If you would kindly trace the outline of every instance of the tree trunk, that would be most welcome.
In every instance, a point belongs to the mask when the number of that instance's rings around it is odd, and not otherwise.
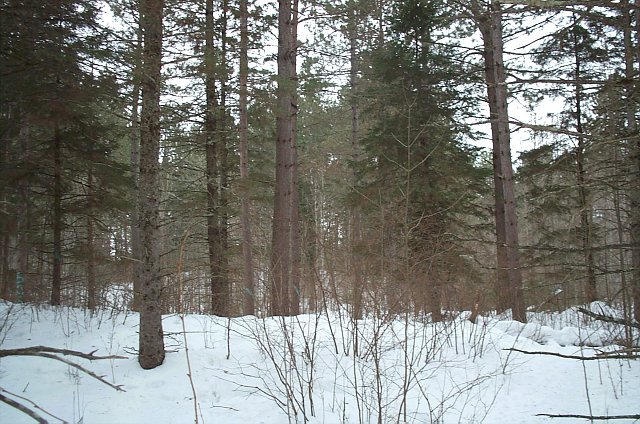
[[[248,0],[240,0],[240,58],[239,81],[240,88],[239,93],[239,145],[241,192],[241,216],[243,267],[243,314],[252,316],[255,312],[255,296],[252,247],[252,241],[250,219],[250,202],[248,152],[248,123],[247,100],[248,96],[247,89],[249,67],[248,63],[248,13],[247,6]]]
[[[216,74],[214,38],[214,7],[213,0],[206,0],[205,39],[205,84],[206,106],[205,118],[207,199],[207,225],[211,299],[211,313],[215,315],[226,316],[225,290],[223,286],[221,263],[222,245],[220,223],[220,201],[218,181],[219,177],[219,165],[218,126],[217,118],[218,106],[216,95]]]
[[[290,78],[292,82],[291,93],[291,166],[290,164],[291,180],[291,259],[290,286],[291,290],[290,299],[290,315],[300,315],[301,286],[300,284],[301,276],[301,252],[302,250],[301,241],[299,211],[299,200],[297,145],[297,113],[298,109],[297,86],[297,71],[296,66],[297,60],[297,30],[299,11],[298,12],[299,0],[293,0],[292,10],[291,33],[291,50]]]
[[[54,167],[53,215],[52,220],[53,242],[53,259],[51,297],[51,305],[60,305],[61,301],[61,281],[62,259],[62,240],[61,236],[62,232],[62,166],[61,159],[62,141],[59,127],[56,121],[54,131],[53,149]]]
[[[637,100],[635,96],[631,94],[637,87],[629,86],[630,94],[626,97],[629,99],[628,110],[628,122],[630,133],[635,134],[630,140],[631,171],[630,215],[630,236],[632,247],[632,266],[633,272],[632,276],[633,286],[634,317],[636,322],[640,323],[640,137],[637,133],[638,128],[634,113],[637,109]],[[638,69],[640,69],[640,0],[636,0],[632,7],[635,11],[635,33],[636,37],[635,53]],[[633,66],[633,52],[630,42],[626,54],[628,56],[626,68],[627,77],[632,80],[637,76]]]
[[[165,357],[160,305],[162,286],[159,265],[158,239],[159,233],[159,206],[160,196],[159,165],[158,161],[160,140],[160,94],[161,72],[163,0],[140,0],[140,22],[144,39],[142,85],[142,104],[140,132],[139,219],[141,250],[140,287],[142,300],[140,314],[139,345],[139,362],[142,368],[151,369],[161,365]]]
[[[292,90],[291,71],[294,51],[291,39],[292,34],[291,29],[291,0],[279,0],[278,29],[278,69],[276,119],[276,161],[273,220],[272,227],[271,278],[270,294],[271,298],[271,315],[288,315],[290,307],[289,296],[290,286],[289,273],[291,262],[290,258],[291,238],[291,165],[292,155],[291,151],[292,123]]]
[[[2,212],[0,216],[0,259],[0,298],[8,300],[9,290],[9,263],[10,223],[14,218],[8,213]],[[9,146],[11,142],[10,135],[0,141],[0,168],[6,166],[8,156]],[[6,192],[5,192],[4,185],[0,185],[0,202],[4,205],[8,205]],[[8,111],[9,118],[16,119]]]
[[[352,159],[355,164],[360,160],[359,149],[359,122],[357,76],[358,63],[357,56],[357,35],[358,25],[355,8],[351,7],[349,11],[349,24],[348,29],[350,57],[350,93],[351,97],[350,101],[351,113],[351,133],[350,137],[352,153]],[[362,299],[364,287],[364,283],[362,275],[362,269],[360,248],[361,242],[361,212],[357,199],[352,209],[351,226],[351,266],[353,277],[351,294],[352,314],[353,319],[356,320],[363,318],[363,310]],[[354,170],[351,176],[353,188],[357,183],[357,178]]]
[[[228,125],[226,104],[228,77],[226,69],[227,57],[227,48],[228,0],[223,0],[222,4],[221,43],[221,71],[220,114],[219,125],[220,131],[218,131],[220,139],[220,164],[219,168],[220,180],[220,249],[218,257],[220,274],[219,279],[219,286],[221,291],[220,302],[223,306],[221,312],[226,316],[230,316],[231,312],[231,284],[229,280],[228,269],[228,259],[227,255],[228,249],[229,191],[228,137]]]
[[[576,150],[576,172],[581,225],[581,241],[587,275],[585,290],[585,300],[589,303],[597,300],[597,290],[593,252],[592,245],[592,224],[591,220],[592,210],[586,186],[585,155],[585,142],[584,137],[578,135],[578,144]],[[577,34],[573,31],[574,53],[575,77],[575,96],[576,130],[577,134],[583,134],[582,117],[582,85],[580,84],[581,72],[581,61],[579,56]],[[576,24],[576,20],[574,16],[574,25]]]
[[[19,205],[22,212],[17,218],[17,251],[15,280],[16,298],[16,302],[24,302],[25,287],[27,287],[32,283],[28,277],[29,267],[29,255],[31,251],[31,241],[30,236],[32,220],[31,207],[31,199],[29,195],[29,188],[27,180],[20,180],[18,183],[18,192],[20,203]],[[19,132],[20,153],[24,158],[30,148],[29,137],[29,126],[24,122]]]
[[[94,203],[93,198],[94,194],[93,179],[93,172],[92,165],[89,165],[88,179],[87,184],[88,188],[87,229],[87,309],[94,310],[97,304],[95,266],[94,243],[93,207]]]
[[[140,79],[141,67],[140,58],[142,47],[142,34],[139,28],[137,34],[138,40],[135,54],[137,61],[134,71],[133,78],[132,103],[130,138],[130,164],[133,182],[133,196],[134,202],[131,220],[131,251],[132,265],[133,287],[133,299],[131,307],[132,311],[140,311],[141,303],[141,284],[140,269],[141,263],[140,230],[138,225],[139,221],[139,204],[138,200],[140,195],[139,186],[139,176],[140,160],[139,156],[140,144],[140,125],[138,112],[140,96]]]
[[[479,5],[474,1],[471,6],[483,38],[486,82],[489,104],[493,146],[493,158],[495,198],[496,205],[495,210],[497,246],[497,277],[496,288],[498,300],[498,309],[503,310],[510,306],[515,319],[526,323],[526,314],[522,289],[522,277],[519,263],[518,232],[515,198],[515,191],[511,158],[509,121],[507,103],[507,91],[503,57],[501,10],[498,1],[493,1],[488,12],[482,12]]]

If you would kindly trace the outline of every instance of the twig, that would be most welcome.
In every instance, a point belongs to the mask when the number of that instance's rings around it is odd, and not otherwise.
[[[567,414],[550,414],[543,413],[539,414],[536,414],[536,416],[543,416],[553,418],[575,418],[589,420],[608,420],[631,419],[640,419],[640,414],[620,415],[593,416],[591,415]]]
[[[609,316],[595,313],[580,307],[578,307],[577,310],[582,313],[588,316],[600,321],[613,323],[623,325],[640,329],[640,324],[636,323],[630,321]]]
[[[180,298],[179,305],[179,316],[181,323],[182,329],[181,333],[183,337],[185,350],[185,354],[187,365],[187,374],[190,384],[193,396],[194,416],[194,423],[199,424],[199,407],[197,394],[194,382],[189,352],[187,330],[186,332],[185,315],[183,305],[183,299],[184,287],[182,275],[182,268],[184,260],[183,256],[185,243],[190,234],[188,228],[184,233],[179,245],[179,253],[177,267],[177,273],[178,277]]]
[[[543,355],[554,356],[569,359],[573,359],[586,361],[590,360],[613,359],[636,359],[640,358],[640,355],[637,355],[629,353],[620,354],[616,355],[596,356],[589,357],[585,356],[573,355],[566,355],[558,353],[553,352],[531,351],[526,351],[515,348],[508,348],[503,350],[511,351],[531,355]]]

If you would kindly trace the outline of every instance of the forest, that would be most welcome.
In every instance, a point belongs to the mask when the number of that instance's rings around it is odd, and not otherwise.
[[[606,341],[570,342],[574,346],[617,346],[630,358],[637,359],[640,332],[640,3],[636,0],[281,0],[276,3],[254,0],[0,0],[0,296],[3,307],[0,357],[26,354],[1,350],[12,319],[26,306],[57,315],[70,311],[90,317],[140,315],[135,345],[130,351],[144,370],[161,366],[171,353],[165,321],[180,315],[183,345],[188,354],[186,323],[205,315],[216,322],[231,357],[231,323],[253,322],[249,336],[270,359],[283,389],[268,394],[292,422],[317,417],[310,375],[301,375],[299,360],[315,371],[313,348],[319,328],[327,333],[336,353],[371,359],[371,403],[356,391],[357,412],[343,408],[341,422],[443,422],[447,410],[411,420],[406,409],[414,390],[429,401],[413,365],[423,360],[406,346],[431,346],[434,358],[453,348],[435,334],[447,334],[501,317],[523,331],[547,317],[576,310],[576,329],[588,322],[615,326]],[[384,399],[383,346],[400,321],[403,380],[398,410]],[[46,348],[26,355],[55,355]],[[32,418],[38,408],[22,406]],[[207,415],[195,408],[195,422]]]

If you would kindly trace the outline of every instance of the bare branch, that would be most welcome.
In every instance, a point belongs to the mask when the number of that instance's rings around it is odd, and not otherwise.
[[[0,393],[3,392],[9,395],[22,400],[31,404],[33,408],[39,410],[52,417],[60,421],[64,424],[68,424],[69,423],[65,420],[49,412],[31,400],[27,398],[11,392],[5,389],[0,387]],[[32,410],[23,405],[22,406],[32,411]],[[24,412],[21,408],[20,410]]]
[[[125,357],[115,355],[105,356],[98,356],[94,355],[95,351],[91,352],[87,354],[82,352],[64,349],[60,349],[43,346],[36,346],[25,348],[0,350],[0,358],[8,356],[38,356],[59,361],[79,370],[105,384],[119,391],[125,391],[121,385],[116,385],[109,382],[100,376],[80,365],[76,363],[56,355],[53,353],[58,353],[64,355],[74,356],[90,360],[109,359],[128,359]]]
[[[569,359],[573,359],[586,361],[590,360],[613,359],[639,359],[640,355],[636,355],[631,353],[623,353],[618,355],[596,356],[587,357],[587,356],[570,355],[566,355],[558,353],[553,352],[531,351],[526,351],[515,348],[508,348],[503,350],[511,351],[531,355],[541,355],[554,356]]]
[[[550,414],[543,413],[539,414],[536,414],[536,416],[541,416],[553,418],[575,418],[589,420],[609,420],[632,419],[640,419],[640,414],[620,415],[593,416],[591,415],[567,414]]]
[[[93,354],[98,350],[95,350],[87,354],[83,352],[65,349],[61,349],[44,346],[34,346],[32,347],[14,349],[0,349],[0,358],[8,356],[17,356],[15,355],[31,356],[41,352],[61,354],[67,356],[74,356],[93,361],[93,360],[116,359],[127,359],[127,357],[114,355],[106,356],[97,356]]]
[[[595,313],[580,307],[576,309],[583,314],[600,321],[618,324],[636,328],[640,329],[640,324],[625,320],[605,315]]]
[[[37,422],[41,424],[48,424],[48,421],[36,412],[12,399],[9,398],[0,393],[0,401],[14,408],[19,410],[24,413],[28,415],[32,418]]]

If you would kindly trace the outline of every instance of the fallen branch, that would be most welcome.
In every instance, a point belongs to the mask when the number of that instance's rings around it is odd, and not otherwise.
[[[36,412],[13,400],[7,397],[0,393],[0,401],[28,415],[40,424],[48,424],[48,421]]]
[[[621,355],[627,355],[640,354],[640,347],[631,347],[629,348],[623,348],[618,350],[612,351],[605,351],[597,353],[598,356],[601,357],[617,356],[619,357],[621,356],[627,358],[626,357]]]
[[[576,309],[583,314],[593,318],[600,321],[618,324],[640,329],[640,324],[625,320],[605,315],[595,313],[580,307]]]
[[[511,351],[531,355],[541,355],[554,356],[567,359],[583,360],[584,361],[592,360],[613,359],[636,359],[640,358],[640,355],[637,355],[629,353],[620,354],[616,355],[598,356],[590,356],[568,355],[553,352],[533,351],[526,351],[515,348],[508,348],[503,350]]]
[[[118,391],[125,391],[122,386],[113,384],[104,379],[104,376],[100,376],[80,365],[74,362],[54,354],[55,353],[70,356],[74,356],[90,360],[115,359],[128,359],[125,357],[115,355],[105,356],[98,356],[94,355],[95,351],[88,353],[64,349],[60,349],[43,346],[34,346],[25,348],[0,350],[0,358],[8,356],[38,356],[59,361],[79,370],[86,374],[111,387]]]
[[[126,357],[117,355],[99,356],[94,355],[97,350],[95,350],[87,354],[83,352],[65,349],[61,349],[44,346],[34,346],[30,347],[13,349],[0,349],[0,358],[8,356],[22,355],[29,356],[42,352],[61,354],[67,356],[74,356],[93,361],[93,360],[116,359],[127,359]]]
[[[67,421],[53,414],[41,407],[37,404],[31,400],[27,398],[11,392],[1,387],[0,388],[0,393],[6,393],[11,396],[27,402],[33,406],[33,408],[39,410],[52,417],[60,421],[64,424],[68,424]],[[2,401],[10,405],[15,407],[21,411],[28,414],[25,410],[32,411],[34,409],[30,409],[23,405],[19,404],[20,408],[16,407],[13,403],[5,402],[5,399],[13,400],[5,397]]]
[[[640,419],[640,414],[622,415],[617,415],[595,416],[590,415],[568,414],[548,414],[542,413],[540,414],[536,414],[536,416],[541,416],[553,418],[575,418],[589,420],[609,420],[632,419]]]
[[[89,360],[120,359],[127,359],[126,357],[114,355],[104,356],[95,356],[97,350],[87,353],[71,350],[54,348],[43,346],[34,346],[25,348],[11,349],[0,349],[0,358],[11,356],[38,356],[59,361],[79,370],[118,391],[125,391],[121,385],[116,385],[109,382],[103,377],[72,361],[56,355],[73,356]],[[46,424],[49,422],[34,410],[39,409],[57,419],[59,419],[38,406],[38,405],[28,399],[9,392],[4,389],[0,388],[0,401],[15,408],[28,415],[37,422],[42,424]],[[2,392],[12,395],[33,404],[33,409],[26,406],[2,394]]]

